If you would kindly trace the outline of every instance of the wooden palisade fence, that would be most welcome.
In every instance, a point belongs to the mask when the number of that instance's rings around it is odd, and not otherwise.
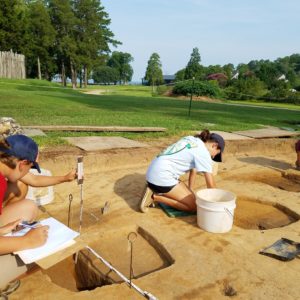
[[[26,79],[25,64],[25,56],[21,54],[13,53],[12,51],[4,52],[0,51],[0,78],[22,79]]]

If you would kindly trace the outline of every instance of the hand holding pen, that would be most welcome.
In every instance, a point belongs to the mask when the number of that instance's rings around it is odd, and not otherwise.
[[[39,247],[46,243],[48,236],[48,232],[49,226],[41,226],[39,222],[34,222],[30,223],[26,222],[19,222],[17,227],[16,228],[17,231],[26,228],[27,228],[31,229],[22,236],[19,238],[23,239],[24,245],[24,249],[34,248]]]

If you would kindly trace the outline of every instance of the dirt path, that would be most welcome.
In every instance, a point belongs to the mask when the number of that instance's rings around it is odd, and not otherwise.
[[[91,90],[83,91],[83,93],[91,95],[101,95],[105,94],[109,92],[109,90],[103,89],[95,89]]]

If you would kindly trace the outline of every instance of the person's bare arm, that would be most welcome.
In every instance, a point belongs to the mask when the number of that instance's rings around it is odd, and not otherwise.
[[[216,187],[213,177],[214,176],[210,173],[204,173],[204,175],[206,182],[207,188],[214,188]]]
[[[5,254],[11,253],[17,251],[39,247],[46,243],[48,235],[48,230],[49,226],[43,226],[32,229],[23,236],[19,237],[15,236],[0,236],[0,255]]]
[[[189,173],[189,188],[192,190],[194,186],[197,172],[196,173],[196,169],[191,169]]]
[[[19,220],[16,220],[5,225],[1,227],[0,228],[0,236],[4,235],[16,229],[16,228],[21,221],[21,219],[17,219]]]
[[[67,182],[73,181],[76,178],[77,174],[76,170],[73,170],[63,176],[51,176],[35,175],[29,172],[23,177],[19,180],[26,184],[33,187],[45,187]]]

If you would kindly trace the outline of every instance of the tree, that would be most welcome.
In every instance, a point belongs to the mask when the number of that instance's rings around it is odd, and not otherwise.
[[[185,72],[185,68],[183,69],[182,69],[176,72],[175,75],[175,79],[176,83],[178,81],[183,81],[184,79]]]
[[[145,78],[149,83],[149,85],[152,85],[152,90],[154,93],[154,85],[158,85],[163,83],[163,79],[162,66],[159,55],[157,53],[153,53],[148,61],[148,63],[146,71]]]
[[[224,72],[228,78],[229,79],[231,79],[233,75],[234,71],[234,65],[230,63],[229,64],[225,64],[223,67],[223,70]]]
[[[131,80],[133,74],[133,70],[130,64],[133,60],[133,58],[129,53],[114,51],[108,61],[107,65],[117,70],[119,75],[118,81],[121,83],[125,84],[129,81]]]
[[[193,50],[189,61],[185,69],[185,74],[184,78],[187,79],[192,79],[193,77],[197,79],[199,79],[201,76],[202,70],[202,66],[200,65],[201,59],[200,54],[198,48],[193,48]]]
[[[265,95],[267,91],[265,87],[265,84],[257,78],[253,77],[248,77],[242,76],[242,77],[236,80],[234,80],[232,85],[228,88],[226,88],[226,93],[229,99],[240,99],[238,100],[255,99],[259,98],[264,95]]]
[[[25,54],[28,45],[27,28],[26,7],[24,1],[20,0],[1,0],[0,3],[0,51],[11,51]]]
[[[96,83],[107,84],[113,83],[115,84],[118,82],[119,78],[119,74],[117,70],[111,67],[107,66],[101,66],[95,69],[94,69],[92,77]]]
[[[51,55],[56,33],[51,23],[50,17],[42,0],[37,0],[39,1],[29,3],[28,8],[28,17],[29,23],[28,27],[30,39],[29,50],[26,57],[27,67],[27,72],[30,77],[37,77],[41,79],[43,73],[43,77],[49,80],[53,75],[55,70],[55,66],[53,58]]]
[[[223,73],[223,68],[219,65],[210,65],[207,67],[203,67],[203,71],[204,71],[206,77],[212,74],[219,73]]]
[[[109,45],[117,46],[120,42],[113,39],[114,35],[108,27],[111,21],[101,5],[100,0],[73,0],[74,6],[73,5],[74,14],[77,19],[76,28],[76,34],[75,36],[78,47],[79,64],[79,71],[84,70],[84,84],[87,85],[87,79],[89,71],[96,61],[103,61],[110,51]]]
[[[272,86],[276,85],[277,80],[278,82],[278,77],[283,74],[279,71],[279,70],[275,63],[272,62],[268,60],[264,61],[263,60],[259,61],[259,66],[256,72],[255,73],[258,78],[266,84],[268,88],[272,88]]]
[[[78,20],[76,18],[72,9],[70,0],[48,0],[49,13],[51,18],[51,21],[56,31],[55,50],[55,57],[58,65],[61,70],[62,82],[63,85],[66,85],[66,70],[70,71],[72,83],[73,88],[76,88],[77,82],[77,75],[78,55],[77,57],[78,47],[75,37],[75,32],[74,30]]]

